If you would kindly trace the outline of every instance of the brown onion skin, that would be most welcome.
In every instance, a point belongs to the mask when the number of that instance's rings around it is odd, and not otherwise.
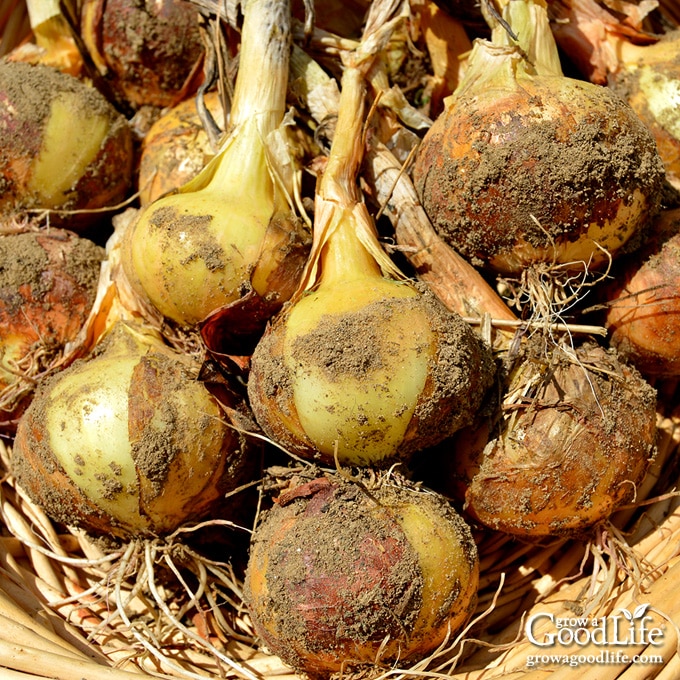
[[[643,375],[652,378],[674,378],[680,375],[680,209],[663,211],[656,221],[646,244],[640,251],[623,260],[613,273],[613,283],[603,288],[603,299],[607,309],[604,322],[609,332],[609,343],[617,349],[620,355],[636,366]]]
[[[530,540],[554,536],[582,536],[604,521],[620,506],[632,500],[655,454],[656,420],[656,394],[635,369],[619,361],[613,352],[592,344],[579,347],[577,354],[582,364],[562,363],[555,366],[542,388],[511,407],[506,404],[507,412],[516,411],[517,419],[512,428],[495,429],[492,417],[458,434],[440,454],[443,465],[446,491],[465,504],[465,514],[472,520],[492,529]],[[543,361],[525,363],[526,377],[511,382],[507,390],[520,388],[529,380],[549,372]]]
[[[50,223],[80,232],[97,228],[103,217],[96,210],[115,205],[124,199],[131,185],[134,161],[131,129],[127,122],[99,92],[74,77],[42,64],[31,65],[19,62],[5,62],[0,65],[0,128],[4,130],[0,146],[0,214],[7,216],[23,213],[30,210],[52,209],[56,211],[68,211],[68,216],[54,211],[50,216]],[[97,153],[78,178],[70,187],[62,199],[46,200],[40,190],[31,190],[31,182],[36,160],[46,154],[45,135],[50,108],[62,93],[76,93],[83,112],[74,110],[70,123],[77,128],[79,116],[103,116],[108,122],[108,129]],[[64,130],[63,134],[68,135],[70,130]]]
[[[604,88],[565,77],[524,77],[518,86],[453,96],[451,104],[435,121],[421,143],[413,169],[414,183],[425,210],[441,238],[475,264],[506,273],[517,273],[536,260],[564,262],[559,253],[583,237],[590,222],[601,226],[611,220],[633,200],[635,192],[641,192],[641,204],[617,226],[606,246],[612,256],[646,225],[650,214],[656,213],[664,171],[650,132],[621,97]],[[607,259],[595,250],[596,259]]]
[[[81,30],[84,43],[115,96],[135,109],[145,105],[164,107],[173,105],[186,95],[187,85],[203,54],[203,45],[199,31],[197,7],[187,0],[86,0],[81,5]]]
[[[320,477],[282,494],[254,533],[243,593],[259,637],[269,650],[297,670],[323,678],[336,671],[384,664],[413,662],[433,651],[449,634],[453,637],[469,618],[475,606],[478,581],[477,551],[469,527],[439,496],[395,487],[367,491],[339,478]],[[400,524],[399,515],[413,511],[424,514],[421,548],[441,555],[428,586],[422,580],[427,577],[420,567],[418,550]],[[450,543],[453,547],[451,551],[441,550]]]
[[[53,228],[48,231],[29,231],[0,236],[0,326],[3,330],[0,339],[0,393],[20,384],[20,378],[3,370],[6,360],[19,362],[32,352],[40,353],[35,366],[36,371],[47,369],[51,363],[60,360],[67,342],[74,340],[88,317],[95,299],[101,263],[105,256],[104,249],[68,230]],[[29,402],[35,387],[30,381],[25,384],[18,401],[11,401],[0,406],[0,428],[13,430],[17,419]]]
[[[140,149],[138,182],[140,203],[144,207],[168,192],[178,189],[198,174],[215,152],[211,145],[198,113],[195,98],[190,98],[183,101],[166,111],[154,122],[143,138]],[[222,111],[219,95],[215,90],[205,94],[205,105],[218,124],[222,119]]]

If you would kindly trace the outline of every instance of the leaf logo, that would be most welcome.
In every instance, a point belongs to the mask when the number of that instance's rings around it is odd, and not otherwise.
[[[638,605],[632,613],[626,609],[620,609],[621,613],[627,620],[632,621],[643,618],[650,606],[650,602],[645,604]]]

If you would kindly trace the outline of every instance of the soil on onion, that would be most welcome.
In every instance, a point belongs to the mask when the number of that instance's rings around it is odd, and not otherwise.
[[[448,311],[424,285],[416,284],[421,294],[416,298],[395,298],[373,302],[361,310],[345,314],[331,313],[315,329],[295,339],[291,349],[294,359],[322,369],[330,382],[355,378],[371,386],[371,372],[383,368],[382,357],[399,354],[399,347],[392,347],[383,341],[384,329],[389,326],[391,316],[409,309],[418,310],[425,308],[433,330],[438,339],[438,352],[430,368],[427,383],[416,406],[404,442],[393,457],[388,457],[379,465],[384,466],[434,444],[471,422],[493,380],[495,366],[489,350],[461,317]],[[253,372],[257,371],[257,386],[250,399],[256,416],[264,422],[268,421],[266,413],[270,408],[279,409],[286,419],[297,420],[294,403],[292,377],[281,350],[282,334],[275,330],[264,335],[256,349],[257,367],[253,363]],[[298,439],[291,437],[285,428],[276,428],[275,438],[284,446],[305,456],[308,447],[300,448]],[[383,441],[383,432],[366,430],[361,436],[366,440]],[[356,418],[357,427],[362,427],[361,415]],[[405,404],[397,409],[408,408]]]

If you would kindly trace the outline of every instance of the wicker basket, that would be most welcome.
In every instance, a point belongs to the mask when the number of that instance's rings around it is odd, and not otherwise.
[[[173,566],[176,555],[163,543],[131,544],[126,551],[110,553],[83,533],[54,525],[5,475],[0,492],[0,665],[7,678],[111,679],[118,680],[135,677],[234,677],[254,679],[297,676],[278,659],[260,649],[240,600],[240,580],[229,565],[199,562],[194,571],[203,573],[199,586],[190,586]],[[680,506],[672,490],[678,477],[677,449],[680,444],[680,416],[658,417],[659,453],[635,507],[623,510],[589,542],[561,539],[546,545],[530,545],[493,533],[479,535],[482,573],[477,614],[468,629],[427,659],[409,668],[376,671],[375,676],[475,678],[539,678],[580,672],[565,662],[569,655],[582,656],[584,662],[603,651],[647,655],[648,663],[611,662],[596,666],[597,678],[677,678],[680,673],[679,640],[675,621],[680,621],[680,600],[674,592],[680,573]],[[526,639],[526,624],[537,613],[537,636],[555,624],[546,615],[567,619],[613,616],[622,609],[632,612],[645,603],[653,625],[664,629],[662,645],[642,648],[646,645],[560,645],[547,650]],[[557,653],[565,659],[531,668],[532,657]],[[3,444],[0,448],[4,469],[8,467],[11,449]],[[165,568],[165,577],[158,586],[153,571]]]

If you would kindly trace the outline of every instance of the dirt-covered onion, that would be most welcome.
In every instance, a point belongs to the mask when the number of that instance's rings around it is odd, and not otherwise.
[[[664,171],[652,134],[629,105],[613,90],[564,76],[543,1],[508,0],[502,14],[520,41],[516,45],[502,25],[495,26],[491,41],[476,39],[464,78],[421,143],[413,170],[414,183],[425,210],[441,237],[470,260],[503,273],[518,273],[533,262],[548,262],[579,269],[596,267],[633,244],[657,208]]]
[[[298,671],[325,678],[336,671],[413,662],[433,652],[447,638],[454,639],[475,608],[478,579],[478,556],[470,530],[458,514],[440,496],[387,482],[367,493],[362,487],[336,478],[322,477],[283,493],[255,530],[252,541],[244,594],[255,629],[265,646]]]
[[[607,520],[618,507],[633,500],[656,451],[656,393],[635,369],[621,362],[614,352],[588,342],[576,347],[554,348],[548,362],[542,344],[534,355],[529,345],[509,375],[503,393],[502,405],[477,426],[457,435],[442,453],[450,473],[448,491],[465,502],[465,511],[475,520],[493,529],[527,538],[578,535]]]
[[[550,4],[551,15],[555,17],[552,26],[558,44],[563,48],[585,77],[595,83],[606,85],[625,98],[653,134],[669,180],[676,188],[680,187],[680,28],[661,35],[650,34],[639,26],[652,5],[640,6],[624,3],[640,16],[637,22],[630,15],[623,21],[609,9],[593,0],[559,0]]]
[[[189,0],[85,0],[79,4],[81,36],[89,55],[116,99],[123,104],[136,108],[146,105],[164,107],[175,104],[189,93],[191,79],[201,64],[204,48],[200,33],[197,7]]]
[[[247,414],[238,398],[223,405],[198,377],[198,368],[194,358],[169,348],[155,332],[122,322],[117,324],[92,356],[73,364],[42,385],[18,425],[12,456],[12,470],[22,488],[55,520],[82,527],[91,532],[126,537],[163,535],[190,521],[202,518],[229,492],[244,482],[253,465],[248,442],[231,426],[246,427]]]
[[[308,250],[308,232],[294,210],[296,166],[286,142],[286,92],[291,44],[289,3],[285,0],[251,0],[246,4],[238,73],[230,115],[230,127],[216,155],[199,174],[176,192],[158,199],[144,209],[127,240],[124,266],[132,285],[169,319],[186,326],[198,324],[218,308],[235,304],[252,292],[277,310],[296,288],[300,273],[297,263],[301,251],[305,260]],[[287,258],[295,260],[295,267],[287,263]]]
[[[66,230],[54,228],[47,231],[30,230],[0,235],[0,379],[0,428],[14,429],[18,417],[29,401],[39,376],[56,366],[62,358],[66,344],[74,340],[87,318],[95,299],[101,263],[104,258],[104,250],[89,240]]]
[[[131,130],[127,122],[99,92],[74,77],[45,65],[6,61],[0,64],[0,128],[3,132],[0,148],[0,214],[9,215],[31,210],[81,211],[68,217],[69,228],[81,230],[102,218],[94,210],[115,205],[125,197],[132,180],[133,155]],[[60,216],[56,212],[50,217],[53,225]]]
[[[250,401],[258,423],[272,439],[299,455],[332,464],[335,456],[344,464],[357,465],[384,464],[436,443],[470,421],[492,380],[493,366],[488,350],[459,315],[450,312],[429,292],[404,279],[380,245],[374,224],[363,201],[356,179],[362,156],[362,129],[365,101],[365,85],[360,67],[347,65],[343,75],[339,115],[328,163],[316,191],[313,251],[298,295],[273,320],[253,353],[248,384]]]
[[[680,375],[680,209],[663,211],[657,219],[645,244],[638,252],[623,260],[613,273],[612,282],[602,289],[602,299],[606,305],[605,324],[609,332],[610,344],[618,350],[619,354],[635,365],[643,375],[650,377],[676,377]]]

